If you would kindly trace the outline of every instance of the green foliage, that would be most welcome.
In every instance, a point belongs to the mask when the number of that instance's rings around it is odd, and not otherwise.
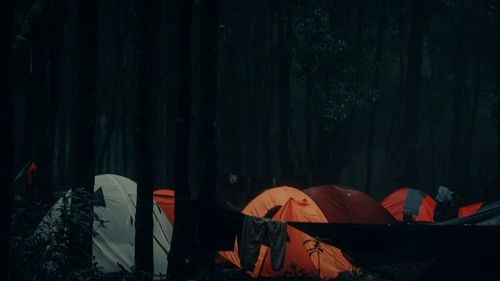
[[[79,208],[74,208],[70,206],[71,197],[81,196],[68,192],[56,195],[59,199],[58,203],[51,208],[48,215],[43,218],[41,222],[32,214],[44,213],[48,209],[48,205],[37,202],[19,201],[13,219],[12,262],[14,266],[13,271],[13,280],[28,280],[32,281],[41,280],[103,280],[104,276],[94,260],[91,268],[80,269],[76,270],[70,266],[69,262],[71,253],[68,252],[70,240],[70,229],[75,230],[76,239],[85,239],[82,237],[93,237],[98,227],[104,227],[105,222],[92,212],[88,213]],[[90,215],[94,223],[94,228],[82,227],[81,222],[88,220]],[[83,197],[75,201],[88,203],[92,198],[84,193],[78,193]]]
[[[332,132],[336,130],[338,126],[352,117],[357,110],[369,108],[378,98],[378,90],[368,87],[362,83],[360,72],[363,55],[355,45],[350,43],[340,31],[331,24],[331,16],[327,11],[327,6],[324,1],[303,1],[298,5],[294,25],[295,36],[294,49],[295,56],[300,66],[300,74],[304,77],[308,94],[308,102],[312,112],[318,113],[323,125],[322,129]],[[360,63],[351,63],[356,61]]]

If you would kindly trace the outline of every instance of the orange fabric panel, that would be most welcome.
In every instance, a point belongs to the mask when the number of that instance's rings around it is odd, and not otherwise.
[[[173,225],[174,222],[174,210],[175,202],[174,200],[175,192],[174,190],[166,189],[159,189],[161,190],[156,190],[153,195],[155,200],[159,205],[169,220]]]
[[[431,196],[427,195],[426,195],[422,201],[421,207],[418,215],[415,220],[421,222],[434,222],[434,211],[436,207],[436,202]]]
[[[312,201],[312,199],[303,192],[295,188],[287,186],[273,188],[265,191],[253,199],[242,211],[242,213],[259,217],[263,217],[269,210],[276,206],[284,206],[287,201],[291,198],[293,198],[297,201]]]
[[[381,205],[399,221],[403,221],[403,211],[405,206],[408,190],[408,188],[400,188],[389,195],[381,201]]]
[[[403,221],[403,213],[405,206],[408,192],[409,188],[404,187],[395,191],[389,195],[381,201],[381,205],[399,221]],[[427,195],[423,199],[420,208],[419,214],[415,217],[415,221],[424,222],[434,222],[433,216],[436,205],[435,200],[431,196]]]
[[[476,203],[461,207],[458,211],[458,217],[462,218],[468,216],[475,214],[483,205],[485,203],[481,202],[478,202],[480,203]]]
[[[396,222],[396,220],[381,204],[363,192],[348,188],[334,185],[324,185],[307,188],[303,192],[310,196],[319,207],[330,223],[347,223],[370,224],[387,224]]]
[[[271,189],[261,194],[248,204],[243,213],[260,217],[266,214],[268,210],[278,205],[282,206],[276,214],[275,213],[272,219],[288,221],[313,222],[327,222],[326,218],[314,201],[301,191],[290,187],[280,187]],[[306,250],[312,245],[303,245],[304,241],[312,238],[310,236],[288,225],[287,229],[290,241],[286,243],[286,249],[283,269],[279,272],[272,270],[270,258],[270,250],[267,246],[262,246],[260,252],[254,271],[249,274],[253,277],[276,277],[283,276],[292,271],[290,266],[293,261],[297,266],[297,270],[303,269],[305,273],[316,276],[318,264],[317,258],[314,254],[311,258]],[[321,247],[325,250],[320,256],[320,272],[322,279],[329,279],[336,278],[342,271],[353,271],[353,267],[342,254],[341,250],[332,246],[323,243]],[[234,251],[219,252],[222,256],[240,268],[240,262],[236,242]]]

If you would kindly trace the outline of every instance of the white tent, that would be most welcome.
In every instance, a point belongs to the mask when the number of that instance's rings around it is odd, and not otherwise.
[[[122,267],[130,271],[134,265],[134,246],[135,228],[134,224],[136,208],[136,191],[137,187],[136,183],[129,179],[121,176],[108,174],[96,176],[95,181],[94,194],[97,202],[94,207],[94,211],[101,219],[105,221],[104,227],[98,227],[99,223],[94,221],[94,226],[97,228],[95,237],[93,239],[93,254],[99,267],[101,267],[104,273],[116,272],[120,272]],[[154,273],[166,275],[167,265],[167,257],[170,247],[173,227],[157,203],[155,202],[153,208]],[[45,222],[57,219],[60,215],[57,210],[63,203],[60,199],[52,208],[44,219]]]

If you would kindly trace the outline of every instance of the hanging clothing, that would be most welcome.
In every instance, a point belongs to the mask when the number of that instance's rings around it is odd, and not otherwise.
[[[271,251],[271,262],[273,270],[277,271],[282,270],[285,253],[287,234],[287,227],[286,222],[250,216],[245,216],[243,220],[242,232],[240,240],[240,244],[238,247],[241,264],[241,268],[246,271],[253,271],[260,252],[260,248],[262,244],[269,246]]]

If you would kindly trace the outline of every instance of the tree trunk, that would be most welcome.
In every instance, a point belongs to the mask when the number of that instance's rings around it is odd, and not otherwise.
[[[136,152],[136,158],[138,162],[137,169],[137,200],[135,220],[135,227],[136,231],[135,240],[135,263],[137,272],[139,273],[143,280],[151,280],[154,273],[153,254],[153,186],[154,182],[153,163],[153,158],[151,145],[152,123],[151,124],[152,83],[151,79],[152,75],[154,37],[159,24],[159,20],[160,2],[153,0],[135,0],[137,12],[137,31],[138,73],[139,77],[138,84],[138,105],[137,120],[135,134],[136,143],[137,147]]]
[[[107,110],[108,114],[106,120],[105,133],[98,151],[97,150],[96,167],[98,173],[109,173],[111,164],[105,165],[106,160],[111,161],[112,154],[110,146],[112,141],[112,137],[114,133],[115,129],[116,117],[115,106],[111,104],[111,108]],[[107,103],[115,103],[116,101],[114,93],[111,98]]]
[[[454,59],[454,75],[456,88],[452,94],[452,111],[453,115],[452,126],[452,130],[450,142],[449,183],[453,189],[463,191],[464,187],[463,183],[464,177],[463,163],[464,141],[464,109],[466,101],[466,90],[467,68],[468,60],[466,56],[466,40],[465,36],[467,24],[466,14],[464,15],[459,24],[456,42],[456,51]],[[461,8],[465,10],[467,8],[463,7]]]
[[[314,160],[312,145],[312,139],[313,117],[312,112],[313,112],[312,108],[313,106],[312,102],[313,98],[313,80],[312,75],[310,70],[306,70],[305,80],[306,96],[305,115],[306,113],[306,139],[305,146],[306,144],[307,164],[307,182],[309,186],[311,182],[313,163],[313,158]]]
[[[463,186],[468,197],[478,194],[478,191],[469,188],[471,183],[471,163],[473,150],[476,115],[479,105],[479,99],[482,87],[482,78],[481,74],[482,68],[482,62],[484,49],[483,48],[484,41],[481,31],[486,29],[487,24],[486,19],[488,17],[480,19],[479,27],[476,31],[474,41],[475,42],[474,47],[478,52],[475,58],[475,84],[473,92],[472,103],[470,106],[469,116],[465,133],[464,140],[463,175]]]
[[[13,203],[13,187],[12,182],[14,178],[14,154],[13,113],[13,63],[12,59],[13,55],[11,44],[13,35],[14,21],[14,0],[9,0],[4,2],[0,11],[0,37],[4,39],[0,41],[0,60],[2,63],[0,74],[0,85],[2,85],[0,96],[0,130],[2,133],[2,140],[0,144],[2,159],[0,162],[0,184],[2,192],[2,196],[0,196],[0,265],[0,280],[9,280],[10,262],[9,264],[10,246],[10,226]]]
[[[242,120],[244,108],[243,105],[243,95],[247,90],[244,86],[246,79],[243,72],[244,58],[245,43],[249,35],[249,17],[247,9],[242,9],[242,11],[238,13],[238,18],[232,22],[231,35],[231,41],[229,49],[230,63],[230,71],[229,75],[231,80],[230,85],[230,109],[231,115],[230,119],[231,129],[231,150],[230,173],[243,174],[243,160],[242,162],[243,153],[242,149],[243,147],[244,131],[241,120]]]
[[[29,33],[31,60],[29,82],[27,86],[26,99],[26,113],[24,153],[25,153],[24,161],[34,161],[37,166],[37,176],[33,182],[33,186],[27,186],[27,193],[30,195],[45,195],[48,191],[47,182],[48,178],[48,174],[52,172],[47,170],[47,145],[46,141],[48,122],[48,96],[47,73],[48,55],[47,36],[48,10],[47,5],[41,5],[40,12],[35,14],[31,21],[32,26]]]
[[[496,97],[495,115],[496,119],[497,141],[497,175],[500,175],[500,52],[495,52],[496,56],[495,57],[495,69],[496,91]],[[497,48],[496,50],[500,49],[500,34],[497,33],[496,40],[496,44]],[[497,19],[500,18],[500,4],[498,4],[496,8],[497,12]],[[499,20],[497,25],[500,28],[500,20]]]
[[[53,162],[55,148],[57,123],[58,123],[59,103],[61,94],[61,65],[64,34],[64,25],[66,22],[66,15],[67,11],[66,6],[66,1],[60,0],[56,0],[51,2],[50,1],[49,10],[50,14],[49,29],[49,52],[48,50],[49,70],[50,76],[48,89],[50,95],[48,103],[48,119],[47,142],[47,176],[46,183],[48,188],[47,192],[54,190],[54,175],[59,176],[58,172],[54,171],[54,160]]]
[[[481,89],[481,58],[479,57],[476,63],[476,82],[473,99],[470,108],[469,116],[466,129],[464,136],[463,159],[463,175],[462,190],[467,198],[469,198],[475,190],[470,189],[471,165],[471,161],[473,149],[474,139],[475,123],[479,100],[480,93]]]
[[[78,93],[76,101],[76,123],[74,135],[73,155],[72,159],[75,163],[73,190],[71,201],[71,207],[73,214],[83,214],[82,219],[77,223],[70,225],[70,235],[69,254],[71,269],[75,272],[91,269],[92,262],[93,205],[90,199],[93,197],[95,170],[95,106],[97,86],[97,54],[98,30],[97,26],[98,16],[97,0],[80,0],[78,4],[78,30],[79,34],[78,63]]]
[[[374,101],[371,108],[369,112],[369,121],[367,133],[366,153],[366,175],[365,192],[370,195],[372,182],[373,154],[373,147],[376,112],[377,101]],[[385,11],[386,7],[386,3],[384,0],[381,4],[377,39],[377,43],[375,55],[374,83],[374,90],[379,92],[380,84],[380,71],[382,60],[382,52],[383,48],[386,22],[386,15]]]
[[[249,84],[251,90],[247,96],[247,117],[248,127],[246,156],[248,165],[247,168],[247,175],[254,177],[258,177],[259,151],[259,125],[261,124],[262,116],[260,109],[265,99],[263,97],[264,90],[263,86],[264,72],[264,67],[266,63],[263,59],[264,48],[265,44],[264,37],[265,11],[260,11],[261,7],[252,1],[249,8],[251,13],[255,13],[254,22],[250,24],[254,26],[250,36],[249,46],[254,46],[249,48],[247,58],[248,69],[250,75]]]
[[[269,142],[272,118],[272,114],[274,101],[274,93],[271,88],[268,92],[269,96],[266,100],[268,103],[265,110],[264,115],[263,121],[264,125],[262,136],[263,139],[264,155],[263,159],[265,164],[264,173],[265,177],[269,178],[273,177],[273,170],[271,153],[270,148],[270,140]],[[269,84],[273,86],[274,78],[272,74],[275,71],[271,70],[269,74],[268,80],[270,80]],[[274,68],[268,67],[272,69]]]
[[[397,102],[394,107],[389,127],[386,141],[386,145],[397,168],[396,174],[398,183],[400,182],[399,175],[402,163],[402,152],[403,148],[400,146],[398,137],[399,132],[398,131],[401,127],[402,120],[401,115],[403,108],[405,81],[405,69],[406,71],[405,63],[403,42],[404,32],[404,24],[403,15],[401,12],[398,16],[398,47],[399,69],[399,80],[397,94]]]
[[[202,175],[199,190],[200,199],[209,205],[213,205],[215,201],[216,182],[218,173],[217,160],[217,130],[216,126],[217,104],[217,23],[219,4],[218,0],[202,0],[200,8],[200,73],[201,105],[200,110],[201,124],[200,143],[201,147]],[[214,264],[214,260],[215,252],[208,250],[202,252],[202,262],[201,266],[206,265],[209,280],[213,280],[215,271]],[[196,219],[201,220],[208,218],[203,213],[199,213]],[[197,233],[197,237],[204,236],[205,232]],[[214,231],[211,229],[204,229],[208,231]],[[203,221],[198,221],[198,223],[203,223]]]
[[[284,0],[278,13],[279,18],[278,27],[278,34],[279,54],[278,61],[279,99],[279,148],[281,175],[283,178],[291,176],[294,171],[294,166],[290,157],[289,144],[289,135],[290,117],[289,113],[290,107],[290,83],[291,61],[292,57],[291,52],[292,22],[291,14],[293,8],[292,1]]]
[[[498,184],[500,183],[500,54],[498,51],[500,48],[500,33],[497,32],[495,38],[495,46],[493,50],[494,56],[495,78],[495,95],[496,101],[494,105],[493,112],[493,117],[495,122],[497,137],[497,168],[496,177],[490,185],[491,193],[492,191],[491,198],[499,198]],[[495,14],[497,19],[496,30],[500,29],[500,10],[500,3],[497,2],[495,6],[496,13]]]
[[[113,83],[113,87],[111,90],[111,94],[104,98],[104,111],[103,115],[105,118],[104,135],[98,147],[96,159],[96,171],[99,173],[109,173],[113,170],[110,163],[113,155],[118,155],[117,150],[112,154],[111,143],[113,143],[113,137],[116,133],[115,131],[117,119],[117,98],[119,94],[124,92],[122,86],[124,82],[123,80],[122,69],[124,68],[123,57],[123,48],[124,40],[120,31],[120,23],[117,23],[116,36],[114,49],[115,55],[115,74],[122,79],[116,79]],[[121,10],[119,6],[116,7],[118,16],[120,14],[119,10]],[[105,165],[107,161],[109,164]]]
[[[174,155],[174,140],[175,120],[176,114],[175,110],[176,106],[176,95],[178,91],[178,84],[179,80],[178,75],[177,61],[178,59],[177,54],[178,54],[176,41],[177,31],[175,28],[178,22],[180,1],[172,0],[167,2],[167,12],[165,15],[167,22],[167,31],[165,35],[166,39],[166,47],[165,51],[168,61],[167,65],[164,66],[165,70],[167,93],[165,96],[166,108],[165,123],[165,136],[167,137],[165,141],[165,161],[166,183],[173,184],[173,171],[174,161],[172,156]]]
[[[355,55],[356,71],[355,78],[360,79],[361,72],[362,66],[364,60],[363,47],[363,41],[365,13],[364,1],[355,1],[354,4],[356,6],[357,14],[356,40],[355,41],[356,46]]]
[[[177,281],[183,281],[186,273],[185,260],[188,244],[190,240],[189,234],[190,230],[190,213],[189,202],[190,198],[189,175],[189,145],[191,122],[191,37],[192,14],[193,0],[184,0],[181,5],[178,29],[178,56],[179,86],[177,100],[177,112],[175,142],[175,152],[174,156],[175,164],[174,174],[175,198],[176,203],[174,208],[175,220],[170,252],[168,258],[168,269],[167,274],[170,280]]]
[[[276,65],[275,61],[276,47],[273,41],[276,21],[274,5],[274,2],[269,2],[270,8],[269,6],[270,12],[271,22],[269,30],[269,43],[268,51],[265,58],[271,63],[267,66],[265,72],[265,87],[267,96],[265,99],[266,104],[263,119],[263,129],[262,136],[263,148],[264,176],[268,178],[273,178],[273,170],[271,153],[270,148],[270,134],[275,95],[275,72]]]
[[[403,102],[402,123],[401,132],[402,132],[399,145],[404,147],[403,158],[403,163],[401,175],[400,184],[407,186],[413,187],[417,185],[419,180],[418,159],[419,115],[418,97],[420,93],[420,86],[422,70],[422,64],[423,42],[425,26],[427,21],[426,8],[426,0],[414,0],[413,14],[408,47],[408,62],[407,69],[406,94]]]
[[[216,119],[217,83],[217,26],[218,0],[204,0],[201,2],[200,13],[200,68],[201,104],[200,113],[201,120],[201,158],[203,163],[203,167],[200,193],[201,199],[213,203],[215,187],[215,181],[217,177],[217,157]]]

